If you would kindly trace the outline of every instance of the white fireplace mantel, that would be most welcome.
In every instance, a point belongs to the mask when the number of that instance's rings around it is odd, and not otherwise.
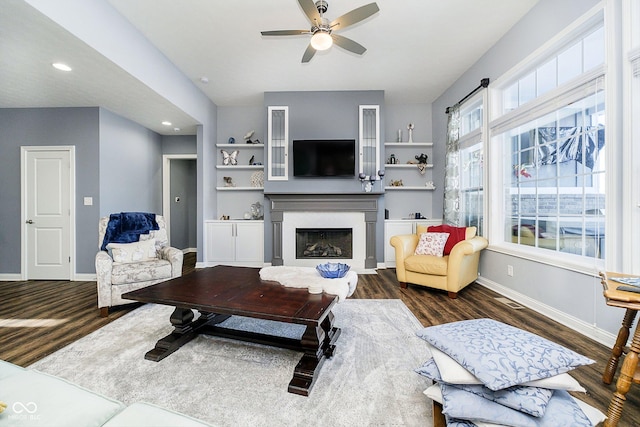
[[[356,259],[355,249],[358,243],[354,243],[354,257],[352,261],[354,268],[374,269],[377,265],[376,252],[376,224],[378,212],[379,194],[290,194],[280,193],[278,194],[266,194],[270,201],[270,208],[272,228],[272,265],[295,265],[289,251],[293,251],[293,256],[295,260],[295,242],[292,246],[285,233],[289,233],[289,226],[285,222],[285,213],[319,213],[330,219],[333,214],[337,218],[339,213],[360,213],[359,222],[362,227],[359,240],[363,243],[362,252],[356,256],[364,258]],[[352,217],[347,221],[354,222]]]

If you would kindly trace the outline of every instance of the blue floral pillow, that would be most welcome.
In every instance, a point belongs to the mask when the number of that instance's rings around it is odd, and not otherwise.
[[[550,400],[545,413],[543,417],[534,417],[487,400],[479,396],[445,384],[441,384],[443,413],[452,418],[470,421],[474,423],[488,423],[521,427],[556,427],[561,426],[584,427],[592,427],[593,424],[573,398],[566,391],[556,390]]]
[[[569,371],[579,366],[595,363],[594,361],[562,346],[534,334],[491,319],[475,319],[428,327],[418,331],[417,335],[451,357],[476,377],[491,390],[498,390],[531,381],[546,378]]]
[[[543,416],[546,409],[547,405],[553,394],[552,390],[540,387],[522,386],[514,386],[503,390],[493,391],[482,385],[468,385],[448,384],[457,388],[477,395],[491,401],[512,409],[537,417]],[[434,381],[443,383],[438,368],[433,358],[431,358],[415,371]]]

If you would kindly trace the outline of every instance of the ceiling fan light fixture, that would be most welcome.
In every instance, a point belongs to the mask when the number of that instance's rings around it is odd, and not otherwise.
[[[333,42],[331,35],[327,32],[320,30],[313,35],[311,39],[311,45],[315,50],[320,51],[329,49],[332,46]]]

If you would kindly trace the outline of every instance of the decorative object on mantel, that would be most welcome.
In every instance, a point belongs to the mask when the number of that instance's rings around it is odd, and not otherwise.
[[[264,219],[264,213],[263,206],[259,201],[251,205],[251,215],[252,219],[256,220],[260,220]]]
[[[382,191],[383,184],[382,183],[385,175],[385,171],[383,168],[382,170],[378,170],[378,175],[380,179],[380,185]]]
[[[230,218],[230,216],[228,215],[223,215],[225,214],[221,215],[220,220],[229,220]]]
[[[409,123],[407,127],[408,129],[408,141],[409,143],[413,143],[412,134],[414,128],[414,124],[413,123]]]
[[[391,180],[390,182],[390,186],[395,187],[401,187],[403,186],[403,182],[400,178],[400,180]]]
[[[250,183],[252,187],[261,188],[265,187],[264,186],[264,171],[260,170],[253,173],[250,178]]]
[[[230,137],[228,140],[229,145],[230,144],[234,144],[235,143],[235,139],[234,137]]]
[[[425,187],[428,189],[430,189],[434,190],[435,188],[434,182],[432,181],[428,181],[425,183]]]
[[[226,176],[223,177],[224,182],[224,186],[227,187],[235,187],[235,183],[233,183],[232,177]]]
[[[223,158],[223,165],[233,165],[233,166],[237,165],[237,158],[239,151],[235,150],[230,153],[225,150],[222,149],[221,151]]]

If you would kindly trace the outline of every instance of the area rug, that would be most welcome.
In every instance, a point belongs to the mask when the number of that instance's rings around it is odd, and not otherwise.
[[[413,371],[429,357],[426,343],[414,334],[422,326],[401,300],[346,300],[335,307],[335,325],[342,329],[334,357],[325,361],[310,397],[288,394],[287,387],[301,353],[289,350],[213,337],[199,336],[159,363],[144,360],[144,354],[153,347],[158,339],[172,331],[169,321],[172,307],[147,304],[30,366],[35,369],[64,378],[89,389],[129,404],[139,401],[150,402],[200,419],[217,426],[291,426],[302,425],[361,426],[431,426],[431,402],[422,393],[431,383]],[[290,325],[280,324],[285,335],[298,333]]]

